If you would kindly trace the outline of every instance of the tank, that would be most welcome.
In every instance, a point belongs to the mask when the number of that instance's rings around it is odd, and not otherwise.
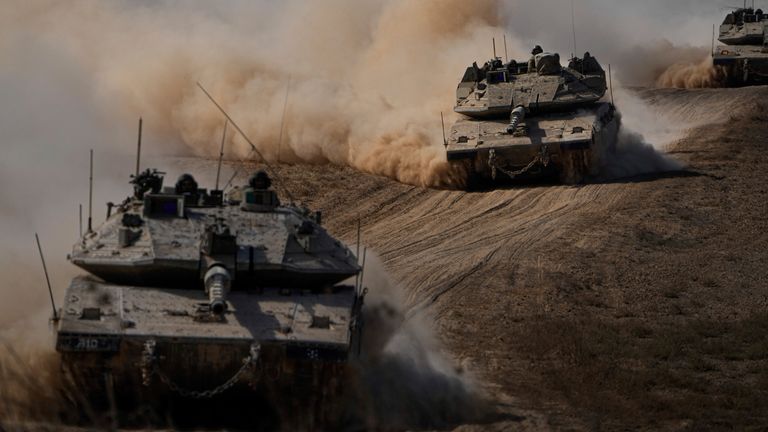
[[[505,65],[499,57],[489,61],[481,68],[475,63],[467,69],[457,89],[455,112],[465,117],[454,124],[446,141],[447,159],[467,172],[469,186],[516,180],[526,180],[557,175],[565,183],[578,183],[598,173],[600,157],[615,147],[620,121],[620,117],[612,104],[602,101],[607,89],[605,72],[597,60],[588,53],[581,58],[572,58],[566,68],[562,66],[558,54],[544,52],[537,46],[528,62],[509,61]]]
[[[719,30],[719,41],[726,45],[717,46],[714,51],[713,58],[714,65],[724,69],[727,82],[729,86],[740,86],[768,84],[768,33],[765,28],[768,24],[768,17],[761,9],[745,8],[739,8],[727,15]]]
[[[290,395],[305,402],[334,394],[349,362],[358,353],[362,322],[361,315],[364,293],[360,286],[343,283],[362,272],[354,253],[322,228],[321,214],[295,205],[281,203],[266,172],[257,172],[246,185],[230,189],[229,193],[200,188],[192,175],[182,175],[173,187],[163,187],[164,173],[149,169],[132,179],[134,193],[118,205],[109,204],[107,220],[99,228],[89,229],[74,246],[69,261],[89,273],[72,281],[55,325],[56,345],[65,370],[90,394],[109,395],[104,400],[114,404],[113,393],[130,401],[140,397],[164,401],[164,394],[188,399],[209,400],[237,389],[255,394]]]

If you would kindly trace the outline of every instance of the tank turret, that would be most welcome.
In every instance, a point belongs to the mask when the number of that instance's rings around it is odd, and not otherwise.
[[[595,58],[588,53],[582,58],[572,59],[567,68],[561,67],[559,54],[544,52],[538,45],[528,62],[520,62],[513,60],[506,64],[497,59],[486,62],[481,69],[475,63],[467,69],[457,89],[455,112],[474,118],[492,118],[510,114],[513,109],[521,106],[528,112],[562,111],[592,104],[600,100],[604,96],[607,89],[605,72]]]

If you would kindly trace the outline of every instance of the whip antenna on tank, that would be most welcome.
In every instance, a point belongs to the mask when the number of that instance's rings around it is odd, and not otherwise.
[[[81,239],[83,236],[83,208],[82,204],[79,204],[79,235]]]
[[[608,65],[609,71],[609,85],[610,89],[611,101],[612,105],[615,105],[613,92],[612,77],[611,65],[610,64]]]
[[[217,171],[215,185],[215,190],[219,191],[219,185],[221,169],[223,161],[224,153],[224,148],[226,137],[227,128],[229,121],[227,120],[223,129],[222,141],[221,141],[219,157],[217,168]]]
[[[358,216],[357,225],[357,237],[355,257],[359,265],[360,263],[360,256],[361,234],[361,220]],[[358,288],[360,284],[360,271],[356,275],[355,287]]]
[[[358,292],[362,291],[362,288],[364,284],[364,275],[366,263],[367,249],[367,247],[363,249],[362,263],[361,268],[359,275],[359,279]]]
[[[264,164],[267,168],[278,181],[283,190],[291,201],[291,202],[296,201],[288,189],[285,182],[284,182],[279,174],[272,166],[254,144],[231,117],[212,96],[198,81],[197,85],[233,126],[237,131],[246,141],[250,146],[252,150],[252,153],[256,153],[261,159]]]
[[[281,159],[281,153],[285,121],[286,117],[287,110],[290,91],[291,85],[291,78],[289,77],[288,83],[285,96],[284,103],[283,111],[281,119],[280,130],[278,144],[278,164]]]
[[[495,59],[497,56],[496,49],[496,45],[495,38],[496,37],[492,38],[493,48],[493,58]]]
[[[509,63],[509,60],[507,46],[507,41],[506,34],[504,34],[503,37],[504,43],[505,61],[505,62]]]
[[[447,147],[448,143],[446,136],[445,130],[445,126],[444,117],[443,113],[441,111],[441,117],[442,131],[444,147]]]
[[[35,233],[35,237],[37,246],[43,267],[44,272],[49,292],[51,304],[52,304],[53,317],[54,321],[58,321],[58,316],[53,295],[52,293],[52,289],[50,280],[46,264],[40,242],[39,237],[37,233]]]
[[[576,36],[575,15],[575,0],[571,0],[571,9],[572,15],[571,13],[572,29],[573,45],[573,49],[574,57],[578,51],[577,50]]]
[[[141,156],[142,136],[142,130],[143,120],[141,117],[139,119],[138,134],[137,154],[136,159],[136,165],[135,174],[137,178],[140,173],[140,160]]]
[[[92,211],[93,189],[93,149],[91,149],[90,152],[89,187],[89,195],[88,214],[87,233],[92,233]]]

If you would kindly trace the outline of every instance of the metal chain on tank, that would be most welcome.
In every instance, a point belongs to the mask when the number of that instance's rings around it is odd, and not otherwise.
[[[145,386],[149,386],[151,382],[151,378],[153,374],[156,361],[155,351],[156,343],[154,340],[149,340],[145,342],[141,358],[141,368],[142,384]]]
[[[222,384],[212,389],[200,391],[183,388],[174,382],[164,373],[158,367],[154,350],[156,345],[155,341],[151,340],[145,343],[145,348],[142,354],[142,364],[141,362],[143,385],[148,386],[154,374],[172,391],[186,398],[197,399],[208,399],[216,396],[228,390],[240,382],[243,377],[258,361],[261,347],[257,344],[251,345],[249,356],[244,359],[242,367],[230,378]]]
[[[492,170],[492,176],[495,180],[497,170],[503,173],[513,179],[530,171],[537,163],[541,162],[544,167],[548,166],[550,162],[550,157],[548,151],[548,144],[543,144],[540,153],[525,167],[516,171],[508,171],[501,167],[496,161],[496,155],[495,150],[491,150],[490,153],[488,163]]]

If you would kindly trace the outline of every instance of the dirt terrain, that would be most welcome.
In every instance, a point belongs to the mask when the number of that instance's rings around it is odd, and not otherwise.
[[[421,189],[338,167],[286,166],[280,169],[295,194],[311,207],[325,210],[327,227],[348,242],[354,243],[356,220],[361,219],[364,243],[378,254],[407,293],[412,307],[433,317],[440,336],[457,363],[478,375],[511,418],[479,429],[521,429],[614,430],[618,428],[682,430],[743,430],[768,425],[768,208],[768,132],[765,100],[768,88],[733,90],[641,90],[640,96],[671,117],[686,121],[706,119],[668,151],[687,167],[677,172],[636,177],[577,187],[542,185],[478,193]]]
[[[361,220],[363,244],[376,254],[407,295],[410,315],[427,314],[455,367],[476,377],[479,386],[490,395],[498,415],[474,419],[467,424],[449,424],[448,430],[761,430],[768,422],[768,225],[766,215],[768,155],[766,88],[732,90],[636,90],[640,97],[672,119],[696,125],[667,151],[686,167],[674,172],[633,177],[579,186],[523,185],[497,190],[471,193],[419,188],[337,166],[278,166],[279,172],[299,201],[324,212],[324,224],[349,244],[355,243],[357,221]],[[186,161],[192,171],[211,166],[209,161]]]

